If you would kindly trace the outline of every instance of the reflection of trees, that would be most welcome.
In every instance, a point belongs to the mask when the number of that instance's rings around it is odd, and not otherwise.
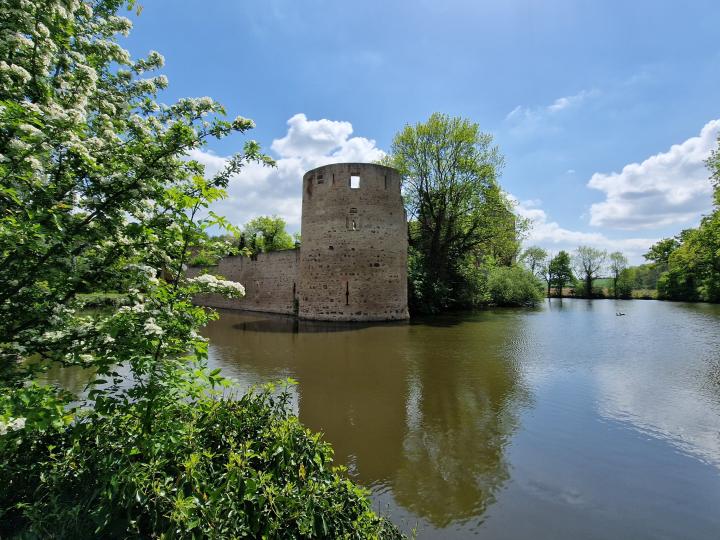
[[[493,320],[473,326],[463,325],[412,340],[411,347],[415,404],[409,408],[408,425],[405,437],[403,466],[397,473],[394,484],[395,497],[398,502],[440,528],[452,521],[478,517],[494,499],[495,493],[510,476],[504,457],[505,447],[517,425],[517,407],[527,396],[520,384],[519,375],[512,361],[512,350],[507,348],[516,319]],[[424,334],[434,329],[418,329]]]
[[[508,312],[507,316],[496,314],[472,325],[453,320],[434,320],[432,325],[372,325],[349,327],[295,324],[289,319],[263,320],[263,315],[225,315],[208,329],[207,335],[222,358],[219,363],[238,375],[265,376],[265,381],[281,374],[298,378],[299,419],[309,428],[323,432],[335,449],[337,463],[347,464],[358,482],[391,490],[397,503],[440,527],[452,521],[478,517],[510,475],[502,453],[517,423],[517,408],[525,396],[510,352],[500,349],[512,345],[512,332],[518,320]]]
[[[41,384],[54,384],[75,394],[82,394],[86,386],[95,376],[95,369],[87,369],[77,366],[64,367],[58,363],[55,363],[46,371],[41,374],[38,379]]]
[[[323,430],[335,448],[339,461],[350,464],[360,482],[369,485],[381,483],[390,487],[397,502],[437,526],[479,516],[510,475],[502,453],[516,425],[518,402],[526,395],[520,386],[518,373],[503,348],[510,338],[508,333],[517,321],[511,317],[475,325],[409,326],[398,328],[371,328],[366,331],[324,337],[325,346],[313,352],[313,362],[299,364],[301,420],[311,428]]]

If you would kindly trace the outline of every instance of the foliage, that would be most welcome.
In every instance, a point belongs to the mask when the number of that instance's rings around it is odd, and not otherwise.
[[[671,254],[682,244],[678,238],[666,238],[655,243],[644,256],[645,259],[657,264],[667,265]]]
[[[261,216],[252,220],[245,225],[242,235],[240,244],[241,248],[247,247],[252,254],[256,254],[260,252],[266,252],[290,249],[295,248],[295,241],[286,230],[286,223],[282,218],[275,216]]]
[[[667,267],[657,263],[652,263],[629,267],[625,272],[626,277],[633,290],[644,289],[656,289],[657,287],[658,280],[662,272],[666,271]]]
[[[248,256],[250,255],[249,250],[244,250],[240,248],[237,236],[240,232],[233,229],[234,234],[230,234],[218,236],[206,236],[203,240],[202,244],[193,250],[194,252],[188,263],[190,266],[203,267],[216,266],[223,257],[241,254]]]
[[[482,133],[477,124],[465,119],[434,113],[427,122],[407,126],[394,137],[391,153],[382,162],[399,170],[403,179],[403,188],[409,220],[409,239],[411,247],[410,282],[411,308],[433,312],[451,308],[473,306],[473,299],[463,295],[469,290],[479,291],[483,282],[469,283],[469,279],[485,279],[485,273],[476,271],[488,264],[510,265],[516,257],[519,247],[519,232],[526,224],[514,214],[511,204],[499,187],[498,178],[503,165],[503,159],[489,134]],[[473,294],[472,298],[481,298],[482,294]]]
[[[566,251],[562,250],[554,257],[550,260],[548,272],[550,277],[548,285],[548,297],[550,286],[555,287],[557,296],[562,297],[563,288],[567,285],[574,282],[575,278],[573,274],[571,263],[571,257]]]
[[[681,243],[679,247],[669,255],[667,271],[661,275],[658,281],[658,296],[665,299],[695,301],[720,302],[720,209],[716,209],[712,214],[703,218],[698,228],[686,230],[680,235]]]
[[[610,263],[609,264],[609,268],[612,275],[612,288],[614,298],[627,297],[630,295],[631,286],[629,282],[626,273],[628,265],[628,261],[624,254],[618,251],[609,254]]]
[[[238,298],[245,293],[241,284],[206,275],[188,279],[184,271],[192,250],[212,249],[206,232],[211,226],[233,230],[225,219],[208,210],[209,203],[224,196],[229,179],[250,161],[273,165],[252,140],[213,178],[205,178],[204,167],[189,155],[213,139],[249,131],[255,124],[244,117],[226,120],[224,108],[209,98],[183,99],[169,106],[155,100],[168,81],[164,76],[144,76],[164,63],[161,55],[152,51],[147,58],[135,60],[118,44],[118,35],[128,33],[132,23],[115,13],[127,3],[121,0],[8,0],[0,4],[0,292],[0,441],[3,479],[0,500],[0,517],[23,515],[38,537],[77,529],[79,537],[87,515],[112,537],[116,526],[128,534],[139,531],[145,536],[170,536],[239,525],[242,498],[231,509],[229,499],[205,514],[206,497],[220,497],[227,483],[235,454],[250,469],[255,462],[240,448],[296,436],[296,421],[285,415],[275,421],[260,410],[270,429],[279,429],[266,442],[226,438],[233,422],[253,417],[227,403],[215,404],[208,397],[213,386],[230,384],[216,372],[206,371],[207,342],[197,331],[215,315],[191,303],[197,293],[212,292]],[[98,376],[82,399],[60,389],[35,383],[38,373],[56,363],[92,369]],[[309,504],[303,531],[310,531],[334,512],[339,497],[352,508],[361,492],[340,486],[333,492],[334,478],[324,477],[330,500]],[[124,300],[119,310],[86,310],[94,296],[115,290]],[[258,509],[284,505],[283,492],[269,488],[275,500],[258,501]],[[291,467],[293,445],[273,456]],[[313,471],[324,468],[327,461],[320,455]],[[250,399],[241,406],[262,408]],[[273,527],[273,521],[250,527]],[[267,479],[261,467],[256,477]],[[264,509],[255,518],[270,516]]]
[[[98,308],[121,307],[126,301],[126,296],[119,293],[107,292],[100,293],[99,291],[95,293],[79,294],[77,296],[83,303],[86,308],[93,309]]]
[[[541,272],[543,267],[547,262],[548,254],[546,250],[536,246],[530,246],[521,254],[520,260],[530,271],[533,275],[538,276]]]
[[[100,537],[150,537],[163,530],[173,537],[252,538],[401,538],[398,530],[372,512],[365,492],[332,468],[332,449],[317,435],[303,428],[295,417],[288,413],[288,392],[278,394],[268,386],[261,392],[248,394],[237,400],[202,398],[191,404],[178,401],[160,410],[151,437],[143,436],[142,409],[130,407],[122,415],[104,416],[91,413],[64,431],[29,435],[18,431],[0,440],[0,501],[14,509],[0,519],[0,535],[21,534],[43,537],[81,538]]]
[[[684,230],[674,238],[663,240],[655,244],[645,256],[664,270],[657,282],[658,298],[674,300],[720,302],[720,139],[719,147],[712,152],[706,163],[710,171],[714,189],[715,208],[710,215],[703,217],[697,228]]]
[[[488,276],[488,290],[493,304],[500,306],[525,306],[537,304],[543,297],[543,286],[531,272],[519,266],[497,267],[491,269]]]
[[[4,80],[0,94],[0,207],[0,383],[9,392],[23,393],[24,381],[51,361],[84,366],[100,364],[102,373],[113,363],[131,362],[136,378],[151,376],[162,362],[178,351],[204,350],[205,344],[189,332],[207,316],[188,306],[190,292],[198,286],[184,284],[181,279],[188,246],[200,242],[203,228],[224,221],[210,212],[205,219],[197,220],[200,211],[222,194],[229,178],[249,160],[269,162],[252,141],[213,180],[204,179],[202,165],[185,157],[186,153],[205,144],[208,139],[250,130],[254,123],[240,116],[231,122],[223,119],[224,109],[209,98],[185,99],[169,106],[156,104],[155,94],[168,84],[163,75],[143,79],[144,74],[163,65],[162,56],[155,52],[134,62],[115,37],[128,31],[132,23],[114,13],[124,3],[118,0],[100,0],[91,4],[79,2],[4,2],[0,19],[12,26],[4,30],[0,58]],[[88,317],[79,293],[110,291],[127,292],[130,312]],[[21,361],[31,355],[45,360],[30,364]]]
[[[603,267],[607,256],[606,252],[587,246],[580,246],[577,249],[573,260],[576,272],[581,280],[582,285],[581,289],[583,297],[591,298],[594,296],[593,281],[599,277],[599,273]]]

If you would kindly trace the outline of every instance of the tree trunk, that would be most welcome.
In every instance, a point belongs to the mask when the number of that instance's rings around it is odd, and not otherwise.
[[[613,288],[614,298],[617,299],[618,299],[618,293],[617,288],[618,276],[614,276],[613,283]]]

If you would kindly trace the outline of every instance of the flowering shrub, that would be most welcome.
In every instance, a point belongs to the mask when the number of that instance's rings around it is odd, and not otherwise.
[[[238,297],[245,293],[242,285],[208,275],[189,279],[184,274],[191,253],[208,249],[208,227],[234,228],[207,207],[224,194],[228,182],[247,162],[273,163],[252,140],[216,176],[206,179],[204,167],[188,154],[212,139],[249,131],[255,124],[242,116],[226,121],[224,108],[209,98],[183,99],[169,106],[155,101],[168,82],[163,75],[147,75],[164,64],[159,52],[134,61],[117,40],[130,31],[131,21],[116,14],[121,7],[133,8],[133,0],[5,0],[0,3],[0,353],[0,525],[0,535],[85,537],[90,536],[255,536],[259,533],[316,536],[361,536],[386,527],[369,513],[363,493],[328,471],[329,450],[266,398],[248,398],[237,405],[215,399],[214,389],[231,385],[215,371],[206,371],[207,342],[197,331],[216,315],[191,303],[193,295],[206,291]],[[38,373],[55,364],[93,369],[96,376],[82,399],[56,387],[36,383]],[[93,297],[114,291],[120,308],[87,310]],[[242,430],[243,422],[256,422],[256,430]],[[294,452],[313,451],[311,460]],[[272,446],[290,436],[288,446]]]

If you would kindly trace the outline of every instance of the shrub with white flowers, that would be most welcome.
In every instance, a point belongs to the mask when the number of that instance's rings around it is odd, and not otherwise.
[[[208,275],[188,279],[185,274],[190,255],[206,249],[208,227],[228,227],[227,221],[207,210],[210,203],[224,196],[228,181],[250,161],[273,165],[252,140],[213,178],[206,178],[203,164],[189,158],[189,150],[203,147],[209,140],[249,131],[255,124],[242,116],[227,121],[223,107],[210,98],[182,99],[170,106],[157,102],[157,93],[168,86],[167,77],[148,73],[163,67],[163,57],[154,51],[136,60],[117,42],[133,25],[117,11],[134,6],[134,0],[3,0],[0,4],[0,537],[192,537],[216,531],[215,537],[314,536],[372,536],[387,525],[373,514],[363,494],[330,469],[330,451],[267,397],[224,407],[213,390],[228,384],[217,372],[204,369],[209,344],[197,331],[215,315],[191,301],[200,291],[242,297],[243,285]],[[38,381],[40,373],[57,364],[91,370],[95,377],[82,396]],[[89,296],[115,294],[118,309],[90,309]],[[302,458],[302,476],[296,466],[276,464],[277,447]],[[280,517],[267,493],[282,493],[290,510]],[[251,459],[256,442],[265,461]],[[225,429],[238,431],[233,439],[223,439]]]

